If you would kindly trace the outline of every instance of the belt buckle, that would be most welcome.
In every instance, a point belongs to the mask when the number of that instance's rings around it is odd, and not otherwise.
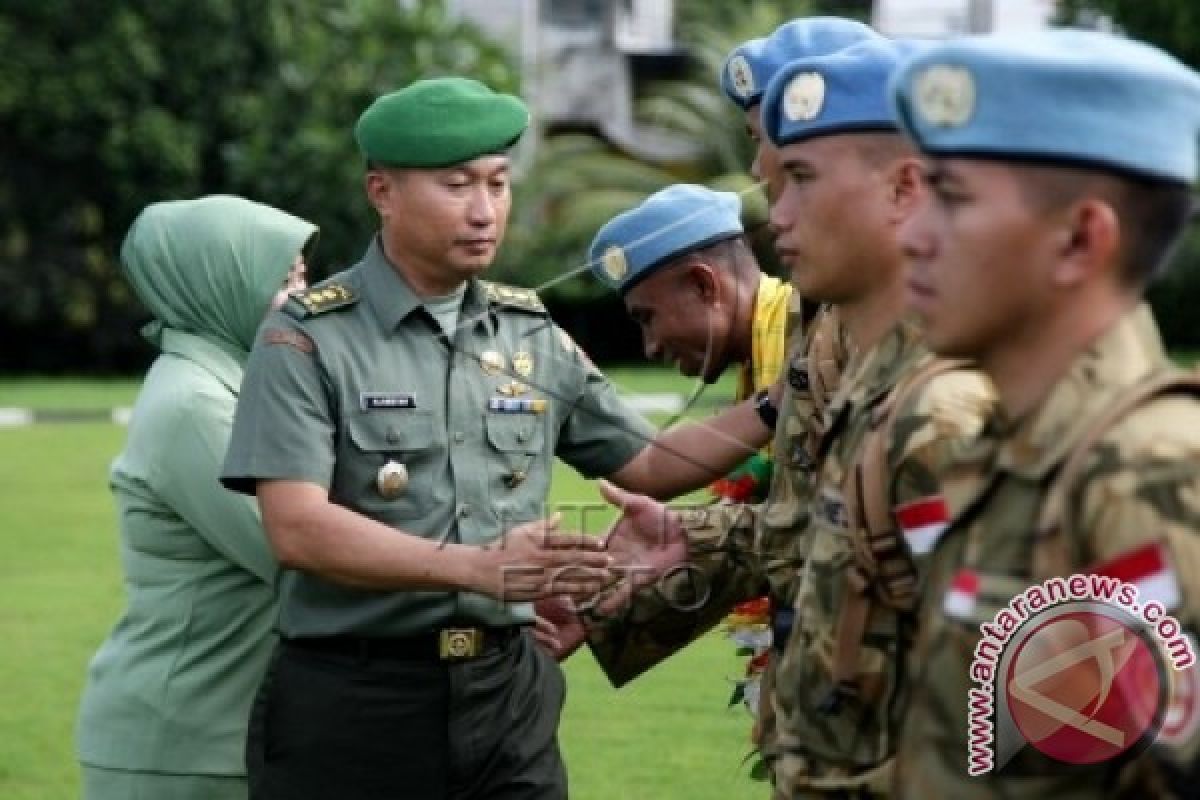
[[[483,649],[483,630],[476,628],[447,628],[439,631],[439,659],[444,660],[457,660],[473,658],[479,655]]]

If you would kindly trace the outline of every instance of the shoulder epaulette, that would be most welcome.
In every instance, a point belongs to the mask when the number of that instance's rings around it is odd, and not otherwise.
[[[360,299],[358,295],[352,288],[340,283],[327,283],[292,294],[289,301],[283,309],[296,319],[303,319],[352,305]]]
[[[530,289],[486,281],[479,281],[486,292],[488,300],[491,303],[534,313],[542,314],[547,313],[545,307],[535,291]]]

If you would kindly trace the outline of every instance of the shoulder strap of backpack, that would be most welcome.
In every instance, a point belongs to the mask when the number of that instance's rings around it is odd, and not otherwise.
[[[812,322],[812,339],[809,350],[808,366],[811,391],[816,415],[818,419],[823,418],[826,409],[841,380],[842,371],[847,361],[848,355],[841,340],[841,332],[836,309],[825,305]]]
[[[835,627],[832,674],[834,686],[831,698],[825,705],[836,707],[839,703],[838,696],[857,693],[857,672],[860,649],[872,603],[880,600],[893,607],[910,608],[915,599],[916,573],[894,524],[889,486],[891,474],[888,455],[897,410],[905,405],[915,392],[939,375],[969,366],[966,361],[935,358],[918,368],[898,384],[872,409],[869,431],[864,440],[857,460],[848,471],[843,489],[855,555],[848,572],[841,608]]]
[[[1177,394],[1188,394],[1200,397],[1200,372],[1184,372],[1171,368],[1154,375],[1149,379],[1118,394],[1103,411],[1096,415],[1066,456],[1052,481],[1041,509],[1035,533],[1033,552],[1033,578],[1040,579],[1069,574],[1074,568],[1068,538],[1060,533],[1074,529],[1071,501],[1092,450],[1113,427],[1135,410],[1162,396]]]

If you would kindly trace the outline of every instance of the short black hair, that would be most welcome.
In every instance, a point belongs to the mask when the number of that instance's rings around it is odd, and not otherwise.
[[[700,261],[713,262],[726,267],[735,275],[742,275],[749,269],[760,270],[759,266],[745,234],[741,233],[704,246],[691,251],[673,260],[672,266]]]
[[[1193,194],[1189,185],[1131,173],[1099,171],[1086,167],[1040,165],[1022,165],[1020,182],[1026,199],[1034,208],[1045,211],[1057,210],[1088,195],[1097,196],[1109,204],[1116,213],[1120,226],[1119,276],[1125,287],[1140,290],[1162,275],[1193,213]]]

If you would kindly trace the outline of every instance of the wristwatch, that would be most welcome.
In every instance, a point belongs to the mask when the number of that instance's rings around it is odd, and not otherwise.
[[[773,431],[776,427],[778,419],[778,409],[772,404],[768,388],[763,388],[754,394],[754,408],[764,425],[769,429]]]

